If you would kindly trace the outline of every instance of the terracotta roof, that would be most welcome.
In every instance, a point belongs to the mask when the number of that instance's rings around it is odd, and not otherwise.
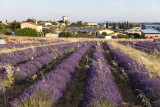
[[[42,26],[40,25],[35,23],[29,22],[24,22],[27,23],[37,26]]]

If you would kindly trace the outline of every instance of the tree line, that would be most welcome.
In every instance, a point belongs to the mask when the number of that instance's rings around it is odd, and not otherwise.
[[[114,30],[119,29],[127,30],[133,28],[135,25],[133,23],[129,23],[128,21],[123,23],[118,22],[120,23],[112,23],[106,22],[106,28],[109,28],[109,25],[110,27],[111,25]]]

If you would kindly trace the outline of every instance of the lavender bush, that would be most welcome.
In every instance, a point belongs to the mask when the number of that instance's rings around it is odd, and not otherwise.
[[[20,48],[26,47],[35,46],[48,45],[55,43],[60,43],[65,41],[54,41],[52,42],[46,42],[32,43],[28,43],[14,44],[1,44],[0,46],[0,50],[7,49]]]
[[[107,47],[109,48],[114,59],[115,59],[118,64],[118,66],[124,68],[124,69],[127,74],[129,78],[132,89],[134,90],[138,89],[142,91],[148,99],[149,99],[153,106],[159,107],[160,105],[160,80],[153,75],[148,72],[145,68],[141,66],[136,62],[128,56],[116,49],[113,49],[111,45],[108,43],[106,43]]]
[[[86,83],[86,87],[83,104],[83,107],[100,107],[117,106],[122,106],[121,103],[123,101],[121,96],[116,85],[114,81],[114,78],[110,70],[107,65],[107,63],[104,57],[102,50],[102,43],[100,43],[99,46],[97,45],[94,50],[90,67],[88,74],[87,80]]]
[[[10,104],[11,107],[24,106],[39,106],[43,107],[43,106],[47,107],[51,107],[52,106],[62,98],[66,91],[66,90],[69,86],[74,75],[73,75],[77,66],[78,66],[80,61],[82,57],[85,53],[90,47],[94,43],[87,43],[87,45],[82,47],[76,51],[71,55],[67,58],[60,62],[62,63],[58,64],[56,68],[45,75],[38,81],[28,88],[17,98],[13,100]],[[76,64],[68,63],[64,63],[67,62],[74,61],[75,59]]]
[[[51,53],[46,54],[42,56],[35,58],[30,61],[26,62],[25,64],[21,64],[16,67],[15,67],[12,69],[13,73],[13,75],[14,81],[21,82],[22,82],[26,81],[29,77],[33,76],[33,75],[44,67],[45,67],[51,64],[52,61],[57,58],[60,57],[66,53],[70,51],[67,49],[76,49],[77,47],[77,45],[73,46],[69,45],[68,47],[64,46],[67,48],[62,50],[62,48],[60,48],[55,51]],[[8,73],[6,72],[4,72],[1,76],[2,79],[5,79],[7,77]]]

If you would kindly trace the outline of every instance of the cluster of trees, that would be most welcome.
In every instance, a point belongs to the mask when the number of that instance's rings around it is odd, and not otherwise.
[[[38,32],[34,29],[30,28],[24,28],[22,29],[20,28],[15,30],[15,35],[18,36],[24,36],[37,37],[39,36]]]
[[[112,27],[114,30],[119,29],[127,30],[134,27],[134,24],[130,23],[127,21],[128,22],[120,23],[121,22],[117,23],[110,23],[106,22],[106,28],[109,28],[109,26],[113,26]]]
[[[62,31],[59,35],[59,37],[68,37],[66,38],[71,37],[75,37],[76,38],[81,37],[84,38],[82,37],[89,38],[96,38],[96,33],[95,32],[89,33],[87,33],[83,34],[82,32],[78,32],[75,34],[74,32],[67,30]],[[103,38],[108,35],[107,34],[106,32],[105,32],[101,33],[103,34],[99,34],[98,38]]]
[[[80,20],[79,22],[70,24],[69,27],[84,27],[84,26]]]
[[[137,33],[129,33],[127,34],[119,34],[116,36],[111,36],[114,38],[125,38],[126,39],[131,38],[135,39],[133,38],[137,39],[142,37]]]
[[[14,33],[15,30],[20,28],[20,23],[15,21],[11,23],[7,25],[6,25],[1,22],[0,25],[0,34],[9,35],[11,35],[13,30]]]
[[[67,37],[65,38],[71,37],[75,37],[75,33],[71,31],[65,30],[63,31],[59,34],[59,37]]]

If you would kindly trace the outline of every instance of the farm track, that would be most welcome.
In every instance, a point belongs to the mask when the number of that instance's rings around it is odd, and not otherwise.
[[[87,51],[87,52],[82,58],[80,62],[80,64],[77,68],[75,75],[73,79],[70,87],[63,98],[62,99],[57,105],[56,103],[56,107],[81,107],[82,105],[83,97],[85,89],[85,82],[87,78],[87,75],[89,67],[89,57],[90,59],[93,51],[93,46],[92,49],[91,47],[89,51]]]
[[[0,50],[0,54],[5,53],[13,52],[16,51],[23,50],[31,48],[41,47],[53,45],[57,45],[62,44],[71,43],[73,42],[63,42],[61,43],[55,43],[47,45],[36,46],[32,46],[23,48],[19,48],[7,49]]]
[[[0,96],[0,107],[9,107],[9,102],[10,102],[15,98],[19,96],[24,90],[30,86],[35,82],[37,81],[44,75],[48,72],[52,70],[58,63],[73,53],[73,51],[69,53],[64,55],[65,56],[63,56],[52,61],[52,62],[49,66],[45,67],[39,72],[31,78],[27,82],[22,84],[18,84],[16,83],[11,86],[12,87],[7,88],[7,93],[6,98],[1,98]]]
[[[107,61],[108,65],[108,66],[110,69],[112,73],[115,78],[115,83],[116,83],[120,93],[121,93],[122,98],[124,102],[123,103],[124,107],[143,107],[143,105],[141,101],[140,103],[140,99],[137,98],[137,97],[132,90],[129,84],[128,76],[127,75],[122,68],[119,68],[116,62],[113,60],[109,50],[107,49],[105,45],[103,47],[104,55]]]

